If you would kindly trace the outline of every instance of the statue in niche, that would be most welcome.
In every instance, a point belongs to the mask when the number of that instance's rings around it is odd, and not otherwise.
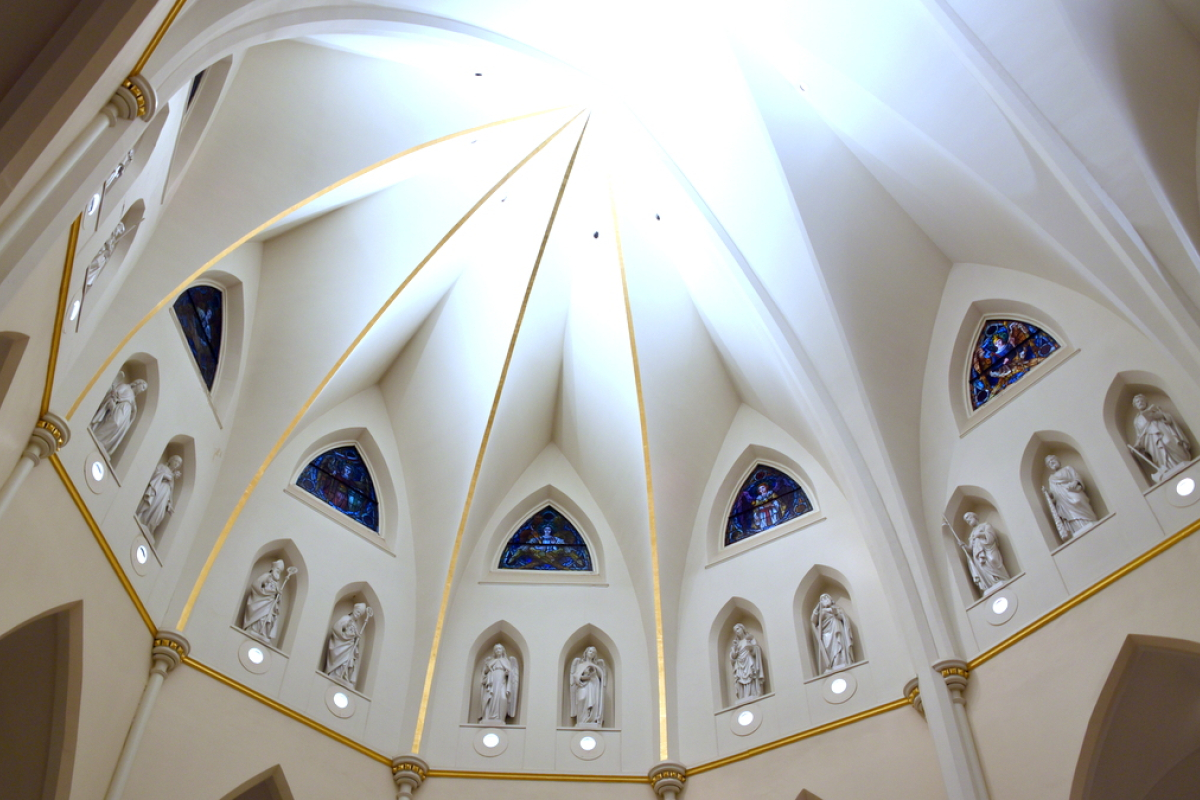
[[[269,645],[274,645],[279,636],[280,616],[280,606],[285,585],[298,571],[297,566],[285,567],[284,560],[275,560],[268,571],[256,578],[251,585],[247,597],[243,625],[243,630],[251,636]]]
[[[851,629],[844,611],[835,604],[829,593],[822,593],[811,615],[811,623],[815,638],[818,657],[818,674],[824,674],[850,666],[853,662]]]
[[[1064,542],[1082,533],[1097,523],[1097,519],[1084,485],[1076,470],[1069,465],[1063,466],[1055,455],[1048,455],[1045,459],[1045,464],[1050,473],[1043,491],[1060,539]]]
[[[124,371],[119,371],[91,421],[90,428],[97,442],[109,456],[113,454],[131,428],[137,414],[136,395],[148,390],[148,383],[140,378],[127,383]]]
[[[764,691],[765,674],[761,649],[752,635],[748,632],[743,624],[739,623],[733,626],[733,638],[729,652],[729,657],[735,689],[735,700],[739,703],[752,700],[763,695]]]
[[[491,655],[485,659],[481,673],[480,702],[482,711],[480,721],[497,725],[505,725],[508,717],[515,717],[517,712],[519,680],[519,669],[516,657],[507,655],[503,645],[498,643],[494,647]]]
[[[352,610],[333,623],[328,642],[325,674],[332,679],[351,688],[356,688],[360,663],[362,638],[367,625],[373,615],[373,610],[363,602],[354,603]]]
[[[608,676],[608,670],[604,659],[598,656],[598,650],[593,646],[588,646],[582,656],[573,660],[570,672],[571,701],[570,716],[576,720],[576,726],[599,728],[604,724],[604,699]]]
[[[175,480],[182,476],[181,469],[183,459],[177,455],[173,455],[165,463],[159,463],[156,467],[135,512],[135,517],[144,527],[148,534],[154,536],[167,515],[174,512],[174,492]]]
[[[123,222],[118,222],[115,228],[88,265],[85,272],[83,294],[87,294],[111,258],[121,240],[129,232]]]
[[[1157,484],[1192,460],[1190,442],[1172,415],[1155,404],[1149,403],[1142,394],[1136,394],[1132,401],[1137,413],[1134,419],[1135,443],[1129,446],[1130,450],[1149,465],[1153,472],[1151,482]]]
[[[135,149],[131,148],[114,168],[104,182],[104,189],[106,190],[122,177],[125,171],[131,163],[134,157]]]
[[[971,529],[967,541],[963,543],[948,521],[944,522],[966,555],[971,578],[983,596],[986,597],[999,588],[1010,579],[999,548],[999,536],[995,529],[987,522],[979,522],[978,516],[973,512],[966,512],[962,518]]]

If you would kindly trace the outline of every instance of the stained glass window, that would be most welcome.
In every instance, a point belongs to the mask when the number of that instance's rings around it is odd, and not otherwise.
[[[1031,324],[1014,320],[992,319],[985,323],[972,357],[969,384],[972,409],[977,409],[1020,379],[1060,348],[1059,343],[1046,332]]]
[[[574,571],[593,571],[592,559],[584,539],[568,519],[551,506],[547,506],[524,522],[511,537],[501,556],[499,569]]]
[[[211,391],[216,375],[220,356],[223,322],[223,295],[220,289],[205,285],[197,285],[185,290],[174,303],[174,310],[206,386]]]
[[[379,528],[378,502],[372,479],[366,464],[355,445],[346,445],[328,451],[318,456],[307,465],[298,478],[297,485],[371,530],[378,532]]]
[[[813,510],[812,503],[798,483],[789,476],[774,468],[759,464],[740,488],[732,506],[725,531],[725,546],[731,545],[775,527]]]

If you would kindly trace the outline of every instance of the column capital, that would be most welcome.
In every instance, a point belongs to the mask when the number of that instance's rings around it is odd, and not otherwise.
[[[165,675],[178,666],[190,651],[190,644],[183,634],[177,631],[169,629],[159,629],[155,635],[151,652],[152,658],[152,671],[160,671]]]
[[[25,453],[31,457],[36,465],[44,458],[59,451],[70,440],[70,432],[67,423],[55,414],[47,411],[37,422],[31,434]]]
[[[932,668],[939,673],[949,689],[954,702],[961,704],[965,703],[963,693],[966,689],[970,675],[968,663],[960,659],[945,659],[932,663]]]
[[[686,768],[683,764],[673,761],[662,761],[651,768],[648,774],[649,780],[656,794],[662,797],[674,797],[680,793],[686,780],[687,772]]]
[[[110,119],[110,125],[115,125],[118,120],[131,120],[139,118],[148,121],[153,115],[157,106],[157,97],[152,85],[141,74],[133,74],[126,78],[118,88],[102,111]]]
[[[398,793],[398,798],[410,798],[415,790],[420,787],[427,777],[429,769],[427,762],[412,753],[394,758],[391,765],[393,777]]]
[[[919,713],[924,717],[924,713],[923,701],[920,695],[919,679],[915,677],[905,683],[903,690],[904,697],[914,708]]]

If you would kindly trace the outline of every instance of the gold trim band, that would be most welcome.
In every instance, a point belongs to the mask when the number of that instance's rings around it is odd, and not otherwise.
[[[144,326],[198,278],[247,241],[286,217],[340,187],[375,170],[423,149],[486,129],[562,110],[563,106],[496,121],[434,139],[397,153],[347,176],[282,211],[256,227],[228,246],[190,275],[155,305],[126,335],[111,352],[85,386],[68,411],[66,417],[68,423],[77,411],[85,398],[120,353]]]
[[[140,74],[159,45],[170,27],[182,10],[187,0],[177,0],[174,4],[150,41],[132,70],[130,76]],[[143,102],[139,98],[139,117],[145,112]],[[124,85],[129,89],[129,81],[126,80]]]
[[[55,326],[52,337],[47,372],[41,406],[40,415],[44,415],[49,411],[57,365],[61,336],[69,293],[74,261],[82,222],[82,213],[75,218],[70,227],[67,248],[55,317]],[[50,431],[62,447],[63,440],[57,430]]]
[[[419,753],[432,685],[449,599],[465,529],[468,521],[478,480],[510,366],[531,294],[554,223],[590,118],[584,124],[563,176],[525,291],[513,330],[481,442],[452,551],[432,643],[411,750],[414,755]]]
[[[45,419],[39,419],[34,427],[43,429],[50,433],[57,443],[60,449],[65,443],[65,438],[62,431],[55,425],[51,422]]]
[[[429,769],[429,778],[491,779],[498,780],[516,780],[554,782],[628,783],[639,784],[646,784],[649,780],[644,776],[616,775],[547,774],[542,773],[478,772],[474,771]]]
[[[450,239],[496,191],[578,117],[578,113],[535,148],[492,187],[460,218],[417,265],[367,323],[327,374],[294,417],[270,451],[242,494],[221,531],[194,585],[176,626],[180,631],[184,630],[200,591],[234,524],[268,468],[309,409],[338,371],[377,322],[411,282]]]

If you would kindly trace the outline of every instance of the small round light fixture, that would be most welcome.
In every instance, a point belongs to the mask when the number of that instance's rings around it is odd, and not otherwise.
[[[148,560],[148,549],[146,545],[142,544],[137,546],[135,553],[135,558],[139,564],[145,564]]]
[[[254,664],[261,664],[265,658],[264,652],[259,647],[252,647],[247,650],[247,658]],[[344,695],[339,695],[344,698]]]
[[[1007,597],[1002,596],[994,599],[991,604],[991,609],[994,614],[1001,615],[1008,610],[1009,605],[1009,601]]]
[[[95,193],[89,200],[86,209],[86,214],[90,216],[96,213],[101,201],[101,193]]]
[[[105,467],[102,461],[96,460],[91,463],[90,472],[93,479],[98,482],[103,480],[105,473]]]
[[[1175,488],[1177,494],[1181,497],[1186,497],[1191,495],[1197,486],[1195,480],[1189,477],[1185,477],[1177,482]]]
[[[836,678],[830,685],[830,691],[836,695],[841,695],[848,689],[848,682],[843,678]]]
[[[347,708],[349,704],[349,697],[343,692],[335,692],[332,698],[334,705],[341,709]],[[253,654],[254,650],[251,650],[251,658],[253,661]],[[261,659],[261,651],[258,651]]]
[[[81,306],[81,299],[77,298],[71,304],[68,314],[68,320],[73,322],[78,318]]]
[[[597,740],[591,736],[585,736],[580,739],[579,744],[580,748],[589,752],[593,750],[597,747]]]
[[[744,726],[749,726],[754,720],[754,715],[752,711],[748,710],[744,710],[738,714],[737,720],[739,725]]]
[[[482,738],[483,745],[489,749],[493,749],[499,746],[500,742],[500,738],[498,734],[494,733],[487,733]],[[594,739],[593,741],[593,748],[594,746]]]

